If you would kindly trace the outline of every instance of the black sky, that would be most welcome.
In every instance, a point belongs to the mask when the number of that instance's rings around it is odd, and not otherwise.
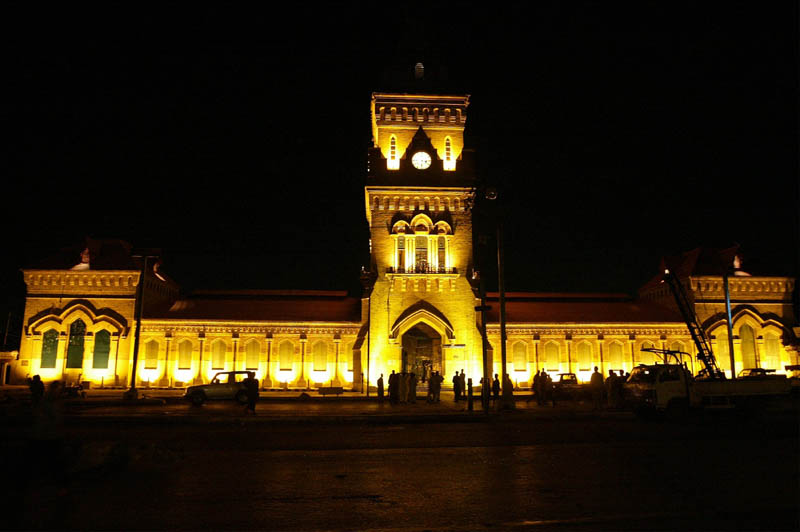
[[[798,254],[797,222],[797,3],[636,2],[542,2],[471,8],[452,3],[379,7],[373,4],[251,11],[235,6],[204,8],[167,4],[48,9],[23,5],[4,8],[5,89],[9,92],[0,105],[7,134],[4,209],[7,243],[2,272],[5,300],[19,301],[22,266],[86,236],[123,238],[138,246],[164,248],[167,270],[186,287],[354,288],[368,252],[363,197],[366,149],[370,142],[369,99],[373,90],[392,90],[385,70],[411,67],[416,60],[447,67],[448,83],[471,94],[466,143],[477,150],[484,179],[502,184],[507,215],[507,285],[510,290],[632,292],[655,273],[660,257],[697,247],[740,244],[755,273],[793,274]]]

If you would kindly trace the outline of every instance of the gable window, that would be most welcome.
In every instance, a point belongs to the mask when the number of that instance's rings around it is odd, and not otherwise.
[[[212,369],[224,369],[225,364],[226,346],[223,340],[217,340],[212,346]]]
[[[559,371],[560,367],[560,352],[559,345],[555,342],[548,342],[545,347],[545,359],[546,371],[555,372]]]
[[[146,343],[145,350],[145,369],[157,369],[159,345],[157,341],[152,340]]]
[[[86,327],[83,321],[79,319],[72,323],[70,327],[70,333],[68,346],[67,361],[67,369],[82,368],[84,352],[84,344]]]
[[[51,329],[43,334],[41,361],[40,368],[55,368],[57,355],[59,332],[53,329]]]
[[[256,340],[252,340],[246,344],[246,369],[251,370],[257,370],[259,365],[260,345]]]
[[[320,341],[314,344],[313,349],[313,371],[325,371],[327,368],[327,347],[325,343]]]
[[[280,344],[279,351],[279,370],[291,370],[293,366],[293,362],[294,346],[290,341],[286,340]]]
[[[588,342],[582,342],[578,344],[577,353],[577,362],[579,371],[591,371],[592,367],[592,345]]]
[[[182,340],[179,345],[178,369],[191,369],[192,355],[192,343],[188,340]]]
[[[109,332],[105,330],[101,330],[96,333],[95,338],[93,357],[93,368],[98,369],[107,369],[108,367],[109,356],[110,350],[111,336]]]
[[[516,342],[513,347],[513,365],[514,371],[525,371],[527,368],[527,353],[526,344],[522,342]]]

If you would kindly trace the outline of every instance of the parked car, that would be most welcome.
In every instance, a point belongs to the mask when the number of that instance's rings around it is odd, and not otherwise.
[[[774,369],[754,368],[746,368],[739,372],[738,378],[749,379],[779,378],[783,378],[783,375],[776,375]]]
[[[226,372],[217,372],[209,384],[188,386],[183,397],[188,400],[193,404],[198,406],[203,404],[206,400],[234,400],[241,404],[247,404],[247,396],[244,381],[252,372],[248,371],[230,371]]]
[[[560,373],[554,383],[554,391],[557,398],[566,399],[579,399],[581,395],[582,390],[576,375],[573,373]]]

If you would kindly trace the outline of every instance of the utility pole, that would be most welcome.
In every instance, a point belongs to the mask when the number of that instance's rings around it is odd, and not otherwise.
[[[723,275],[723,281],[725,301],[728,336],[729,357],[731,370],[731,379],[736,379],[734,345],[733,340],[732,317],[730,297],[729,282],[728,268],[725,268]]]
[[[475,310],[481,311],[481,325],[482,349],[483,377],[481,385],[481,400],[484,413],[488,415],[489,409],[489,399],[491,391],[490,385],[491,379],[488,364],[488,343],[486,325],[486,311],[490,309],[486,304],[485,280],[482,274],[478,271],[479,279],[479,292],[481,304]]]
[[[500,312],[500,325],[501,337],[500,341],[501,353],[501,365],[502,377],[501,388],[502,392],[501,405],[504,410],[511,410],[515,407],[513,395],[513,383],[511,383],[507,373],[507,358],[506,347],[507,339],[505,305],[504,262],[503,233],[503,215],[501,206],[499,204],[497,191],[492,188],[488,188],[486,194],[486,198],[495,202],[495,208],[497,247],[498,281]]]
[[[135,332],[134,339],[132,367],[130,383],[130,388],[123,394],[123,398],[127,400],[133,400],[138,399],[138,391],[136,388],[136,373],[138,362],[138,357],[140,336],[143,307],[144,287],[147,270],[148,259],[153,258],[158,258],[158,255],[133,255],[132,258],[140,258],[143,260],[141,270],[141,275],[137,291],[135,314],[136,327]]]

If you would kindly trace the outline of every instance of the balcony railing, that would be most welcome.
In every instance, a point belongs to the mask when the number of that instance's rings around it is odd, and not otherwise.
[[[457,274],[457,268],[436,267],[426,264],[417,264],[410,268],[400,268],[388,267],[386,273],[393,274]]]

